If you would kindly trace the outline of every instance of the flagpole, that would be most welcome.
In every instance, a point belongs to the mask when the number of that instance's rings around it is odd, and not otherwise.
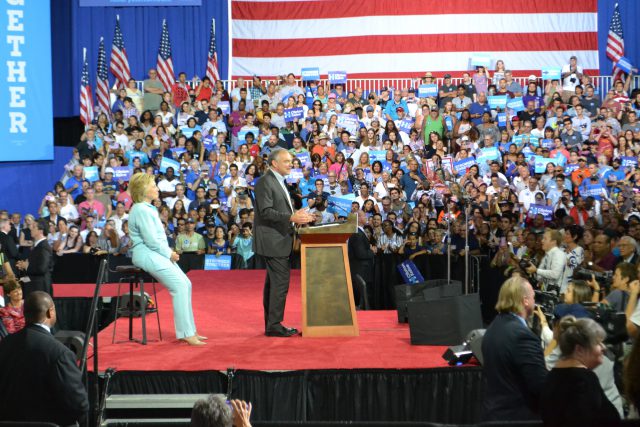
[[[84,48],[83,49],[83,68],[84,66],[84,62],[86,62],[86,50],[88,49]]]
[[[228,61],[227,80],[230,81],[232,77],[232,59],[233,55],[232,42],[233,37],[232,32],[232,0],[228,0],[228,11],[227,24],[229,29],[231,29],[228,35]]]

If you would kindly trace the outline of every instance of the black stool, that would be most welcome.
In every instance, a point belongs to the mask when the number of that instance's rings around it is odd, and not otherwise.
[[[160,341],[162,341],[162,335],[159,316],[159,312],[157,304],[156,283],[152,278],[153,294],[155,303],[154,307],[147,308],[147,296],[144,290],[144,280],[145,272],[141,269],[132,265],[123,265],[115,267],[115,272],[119,273],[123,275],[119,280],[116,305],[112,343],[115,343],[117,319],[120,315],[129,317],[129,334],[128,341],[133,341],[138,342],[143,345],[147,345],[146,316],[147,313],[156,313]],[[133,317],[141,317],[142,323],[142,340],[133,339]],[[122,299],[122,308],[121,305],[121,296],[120,291],[122,282],[129,282],[129,293],[124,295]],[[134,287],[139,287],[139,294],[134,294]]]

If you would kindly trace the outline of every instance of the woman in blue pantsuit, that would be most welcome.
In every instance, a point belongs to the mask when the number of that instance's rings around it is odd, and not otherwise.
[[[203,341],[206,337],[199,336],[196,331],[191,302],[191,282],[176,263],[180,257],[168,245],[163,225],[159,218],[158,210],[150,203],[159,197],[159,192],[153,176],[145,173],[137,173],[131,178],[129,188],[131,196],[135,203],[130,211],[128,222],[133,254],[132,258],[133,264],[150,274],[167,288],[172,296],[176,334],[177,338],[191,345],[205,345]]]

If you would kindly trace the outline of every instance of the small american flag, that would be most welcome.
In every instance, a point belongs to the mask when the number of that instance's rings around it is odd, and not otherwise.
[[[217,53],[215,43],[215,20],[212,18],[212,22],[210,34],[210,41],[209,45],[207,67],[206,72],[206,76],[213,82],[214,82],[220,79],[218,70],[218,66]]]
[[[97,72],[96,95],[98,107],[101,111],[108,115],[110,112],[110,104],[109,85],[104,42],[103,38],[101,36],[99,47],[97,67]]]
[[[171,91],[172,86],[175,81],[172,59],[172,55],[168,29],[165,19],[163,21],[161,41],[157,59],[157,66],[158,76],[166,91]]]
[[[126,87],[128,82],[131,77],[130,69],[127,55],[119,23],[119,16],[117,16],[115,29],[111,52],[110,67],[111,71],[119,83],[119,87]]]
[[[614,63],[612,75],[614,82],[622,78],[624,72],[616,64],[624,55],[624,38],[620,13],[619,11],[618,4],[616,4],[609,28],[606,50],[607,57]]]
[[[80,99],[80,120],[87,126],[93,121],[93,105],[92,92],[89,80],[89,73],[88,64],[86,58],[86,47],[83,52],[83,66],[81,78]]]

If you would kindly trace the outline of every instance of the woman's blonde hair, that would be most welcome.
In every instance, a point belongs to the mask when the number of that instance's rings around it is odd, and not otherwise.
[[[513,276],[504,282],[500,289],[497,303],[495,307],[499,313],[520,313],[524,311],[523,301],[526,295],[528,281],[524,278],[520,276]]]
[[[154,182],[154,177],[145,173],[140,172],[135,174],[131,177],[129,186],[128,188],[134,202],[138,203],[142,201],[143,203],[147,188],[150,184]]]

